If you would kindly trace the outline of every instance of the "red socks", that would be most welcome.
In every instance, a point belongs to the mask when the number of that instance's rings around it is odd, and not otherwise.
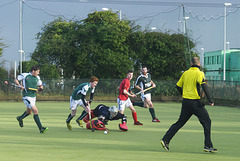
[[[137,119],[137,113],[135,112],[133,113],[132,111],[132,116],[134,120],[134,122],[135,122],[139,121]]]

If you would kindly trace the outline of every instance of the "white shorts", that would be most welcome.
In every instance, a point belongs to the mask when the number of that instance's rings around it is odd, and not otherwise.
[[[28,96],[22,98],[22,99],[25,104],[26,107],[30,109],[33,107],[31,106],[35,106],[36,101],[36,97],[26,97]]]
[[[132,104],[131,100],[129,98],[126,100],[120,100],[118,97],[117,99],[118,107],[120,111],[124,111],[125,107],[129,108]]]
[[[81,107],[85,108],[84,103],[83,105],[82,99],[76,100],[72,99],[72,96],[70,96],[70,109],[72,110],[76,110],[78,105],[83,106]],[[85,101],[86,101],[86,100],[85,99]]]
[[[141,98],[143,102],[144,102],[147,97],[150,101],[151,99],[151,93],[146,93],[148,94],[141,94]]]

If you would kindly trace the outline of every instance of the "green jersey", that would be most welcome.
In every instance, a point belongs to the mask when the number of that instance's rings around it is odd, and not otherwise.
[[[141,89],[145,90],[146,89],[150,87],[151,87],[151,74],[147,73],[147,76],[146,76],[142,74],[137,78],[135,85],[137,85],[141,87]],[[150,90],[149,90],[143,93],[147,94],[145,93],[150,93]]]
[[[73,92],[72,95],[71,95],[74,100],[77,100],[81,99],[82,95],[86,95],[87,93],[91,91],[91,93],[94,93],[95,88],[91,88],[90,83],[90,82],[88,83],[83,83],[78,86]]]
[[[17,81],[22,81],[23,83],[23,87],[25,87],[25,89],[23,91],[23,97],[36,97],[36,91],[27,89],[28,88],[35,88],[36,90],[37,86],[41,86],[42,85],[42,81],[41,81],[39,76],[36,77],[34,76],[30,73],[23,73],[20,75],[18,75],[17,79],[19,80]]]

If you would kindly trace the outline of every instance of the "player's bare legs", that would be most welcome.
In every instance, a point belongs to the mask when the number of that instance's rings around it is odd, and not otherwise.
[[[145,98],[144,103],[144,107],[147,108],[149,107],[149,111],[152,117],[152,122],[160,122],[158,118],[156,118],[155,111],[153,107],[153,103],[152,102],[149,98]]]

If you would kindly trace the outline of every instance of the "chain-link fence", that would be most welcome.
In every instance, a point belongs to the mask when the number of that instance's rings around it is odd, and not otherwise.
[[[223,105],[234,106],[240,106],[240,82],[238,81],[216,81],[211,80],[213,81],[208,81],[208,85],[210,94],[214,99],[215,103]],[[205,100],[207,99],[205,98],[204,98]]]
[[[69,100],[69,97],[75,88],[82,83],[90,81],[87,79],[44,79],[43,82],[44,88],[43,92],[39,93],[38,96],[43,100],[47,100],[51,101],[58,100]],[[216,104],[231,105],[240,105],[240,82],[226,81],[208,81],[208,85],[210,94],[214,100]],[[151,90],[153,101],[177,101],[181,100],[181,97],[176,89],[176,81],[153,80],[157,87]],[[115,101],[118,96],[118,89],[120,82],[121,84],[122,79],[103,79],[105,80],[100,80],[96,88],[95,95],[99,101],[104,100]],[[13,97],[13,100],[17,98],[21,98],[21,92],[19,88],[13,87],[9,87],[4,84],[4,80],[0,79],[1,82],[0,87],[0,100],[11,100]],[[135,86],[134,85],[134,81],[131,81],[131,87]],[[133,92],[137,92],[139,91],[133,88],[132,89]],[[207,102],[206,96],[203,101]],[[8,80],[9,82],[13,82],[13,80]]]
[[[45,79],[41,81],[43,81],[44,91],[38,94],[47,96],[52,95],[57,95],[70,96],[73,91],[76,87],[82,83],[90,81],[87,79]],[[123,79],[103,79],[105,80],[100,80],[97,86],[95,91],[95,95],[100,96],[118,96],[118,88],[122,80]],[[176,81],[154,81],[158,88],[152,89],[152,95],[155,96],[163,95],[166,96],[174,96],[178,93],[177,92],[175,88]],[[0,91],[0,95],[14,95],[19,94],[20,90],[17,88],[13,87],[9,87],[5,85],[4,84],[4,80],[0,79],[1,83],[0,87],[1,87]],[[134,81],[132,81],[131,84],[131,88],[133,92],[140,92],[133,88],[134,86]],[[8,80],[9,84],[13,82],[13,80]]]

